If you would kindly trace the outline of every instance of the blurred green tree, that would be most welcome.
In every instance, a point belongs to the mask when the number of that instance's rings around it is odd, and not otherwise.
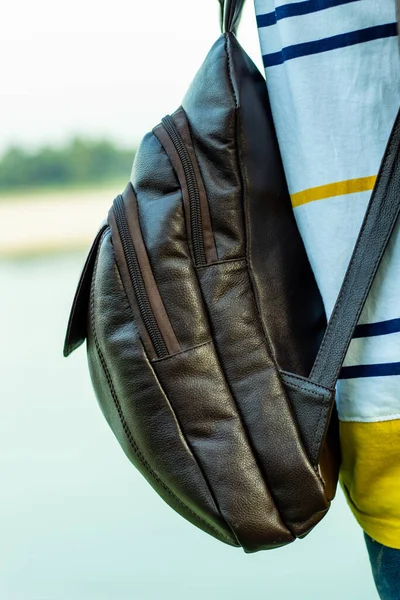
[[[10,147],[0,159],[0,190],[6,190],[24,188],[32,188],[46,186],[70,185],[95,182],[121,178],[129,176],[135,151],[118,148],[111,142],[107,140],[87,140],[76,136],[66,146],[57,148],[46,146],[34,152],[29,152],[17,146]]]

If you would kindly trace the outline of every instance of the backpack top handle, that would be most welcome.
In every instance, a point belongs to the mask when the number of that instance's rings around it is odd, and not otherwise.
[[[231,32],[236,33],[240,20],[243,7],[245,0],[219,0],[220,6],[220,24],[222,33]]]

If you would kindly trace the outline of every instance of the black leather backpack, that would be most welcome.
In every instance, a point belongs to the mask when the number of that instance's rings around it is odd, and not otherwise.
[[[177,111],[165,117],[143,138],[135,158],[130,182],[115,200],[91,247],[74,300],[64,348],[65,357],[86,340],[90,374],[101,409],[127,456],[166,502],[192,523],[222,541],[250,552],[281,546],[308,534],[327,512],[336,489],[339,460],[335,389],[342,362],[374,275],[397,216],[399,200],[393,186],[398,186],[398,123],[394,131],[340,295],[327,329],[322,301],[293,214],[273,124],[265,80],[239,44],[234,34],[244,0],[222,2],[223,32],[210,51]]]

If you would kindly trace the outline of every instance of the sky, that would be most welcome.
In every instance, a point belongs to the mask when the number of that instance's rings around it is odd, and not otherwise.
[[[95,138],[107,137],[124,146],[132,147],[166,114],[177,108],[192,78],[219,34],[219,10],[217,0],[116,0],[101,3],[93,0],[70,0],[61,4],[52,0],[16,0],[2,4],[0,27],[1,84],[0,91],[0,156],[10,144],[32,149],[48,144],[59,145],[77,134]],[[239,40],[261,70],[262,65],[252,0],[247,0],[238,36]]]

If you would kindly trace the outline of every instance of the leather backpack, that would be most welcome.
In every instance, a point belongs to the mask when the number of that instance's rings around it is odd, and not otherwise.
[[[335,405],[335,385],[355,326],[398,213],[398,155],[399,123],[394,130],[336,306],[327,327],[322,300],[295,221],[276,138],[265,81],[234,35],[244,0],[221,0],[222,33],[209,52],[178,109],[165,117],[143,138],[135,157],[130,182],[116,198],[92,245],[81,276],[71,312],[64,348],[65,357],[86,340],[90,375],[102,412],[126,454],[160,496],[187,520],[219,540],[250,552],[282,546],[307,535],[328,511],[337,484],[339,461],[338,423]]]

